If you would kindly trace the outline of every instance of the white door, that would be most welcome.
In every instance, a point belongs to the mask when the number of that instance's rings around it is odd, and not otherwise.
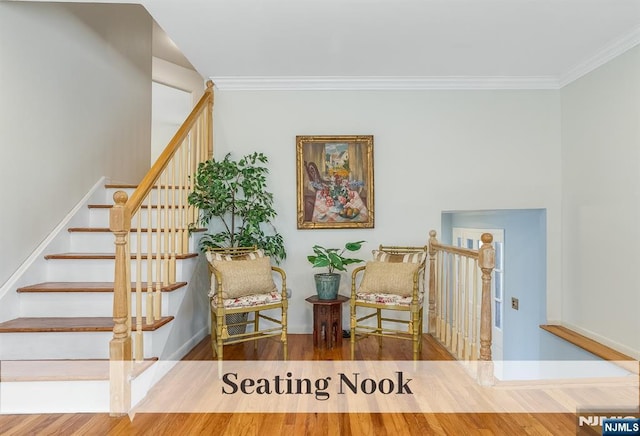
[[[492,332],[492,360],[497,361],[503,360],[503,327],[504,305],[504,229],[499,229],[453,228],[452,235],[452,245],[477,250],[482,245],[481,236],[484,232],[493,234],[493,246],[495,250],[495,267],[493,272],[492,289],[492,317],[493,321]]]

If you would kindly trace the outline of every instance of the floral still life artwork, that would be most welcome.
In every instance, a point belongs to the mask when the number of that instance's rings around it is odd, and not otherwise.
[[[297,136],[297,171],[298,229],[343,228],[373,228],[373,136]]]

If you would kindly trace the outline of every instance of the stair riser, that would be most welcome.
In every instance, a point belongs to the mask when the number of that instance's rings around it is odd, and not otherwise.
[[[4,382],[0,393],[0,414],[31,414],[54,413],[105,413],[109,411],[109,380],[97,380],[95,381],[51,381],[29,382]]]
[[[26,332],[24,333],[3,333],[0,337],[0,360],[35,360],[58,359],[109,359],[109,343],[113,336],[113,332]],[[171,329],[171,322],[154,331],[143,332],[144,358],[149,358],[161,355],[163,346]],[[135,339],[135,332],[131,335]]]
[[[114,234],[106,232],[70,232],[70,252],[96,252],[111,253],[115,252]],[[140,245],[144,253],[149,252],[148,245],[148,232],[141,232],[140,237]],[[187,252],[197,252],[198,248],[194,237],[190,237],[186,233],[185,235],[188,239],[188,245]],[[138,242],[138,236],[137,232],[131,232],[129,241],[131,250],[137,250]],[[151,241],[152,245],[151,252],[157,252],[158,240],[158,235],[154,231],[151,236]],[[160,246],[166,245],[165,236],[165,232],[161,232],[160,239],[161,237]],[[179,233],[177,239],[181,239]]]
[[[110,317],[113,313],[113,292],[63,292],[33,293],[29,292],[20,294],[20,317]],[[161,292],[161,316],[175,315],[184,293],[184,288],[169,292]],[[142,314],[146,315],[147,299],[147,293],[142,291]],[[135,290],[133,290],[131,308],[132,306],[132,316],[136,316],[136,297]]]
[[[73,282],[82,281],[113,281],[114,277],[115,265],[114,260],[106,259],[52,259],[47,261],[47,281]],[[176,260],[176,281],[185,281],[190,275],[198,260],[198,257]],[[134,282],[135,280],[137,268],[136,262],[132,262],[131,269],[131,277]],[[141,267],[142,277],[147,277],[147,262],[143,261]],[[156,268],[155,258],[152,267],[152,271],[155,272]]]
[[[108,227],[110,210],[106,208],[91,208],[89,211],[89,225],[95,227]],[[188,226],[191,221],[196,221],[187,218],[184,212],[178,210],[177,213],[174,209],[170,209],[169,215],[164,209],[161,209],[160,218],[161,224],[167,222],[183,223],[186,222]],[[148,215],[151,214],[152,227],[157,227],[158,223],[158,209],[156,208],[149,209],[144,208],[139,211],[141,215],[141,223],[144,227],[148,225]],[[137,219],[135,216],[132,222],[132,226],[137,226]]]
[[[60,413],[110,413],[110,389],[109,380],[104,380],[72,380],[3,382],[0,391],[0,414],[37,414]],[[164,362],[160,364],[154,364],[133,378],[131,386],[132,398],[132,406],[137,405],[146,395],[153,384],[169,371],[173,366],[173,362]]]

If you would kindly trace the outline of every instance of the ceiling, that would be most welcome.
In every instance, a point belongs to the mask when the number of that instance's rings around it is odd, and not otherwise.
[[[153,24],[152,37],[152,53],[154,57],[160,58],[172,63],[194,71],[195,69],[174,42],[158,24],[154,20]]]
[[[640,42],[640,1],[636,0],[177,0],[141,0],[144,5],[175,42],[200,74],[213,78],[219,87],[223,84],[253,86],[279,84],[283,86],[328,82],[360,84],[388,83],[392,87],[408,78],[408,83],[453,87],[474,84],[501,87],[559,87]]]
[[[214,80],[219,88],[240,89],[333,89],[444,88],[546,88],[557,89],[640,43],[640,0],[139,0],[199,73]],[[116,3],[123,0],[101,0]]]

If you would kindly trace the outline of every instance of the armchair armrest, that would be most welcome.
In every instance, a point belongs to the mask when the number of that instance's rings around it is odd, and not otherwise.
[[[275,266],[271,266],[272,271],[273,271],[279,274],[281,278],[281,294],[283,299],[286,300],[287,298],[286,278],[286,274],[284,270],[281,268]]]
[[[425,267],[425,263],[422,263],[417,270],[413,273],[413,280],[412,299],[414,302],[418,302],[418,296],[421,291],[420,287],[421,279],[424,280]]]
[[[216,289],[222,289],[222,276],[221,272],[216,269],[211,263],[208,263],[208,268],[211,274],[215,277],[216,285]],[[210,295],[210,299],[216,297],[218,301],[218,307],[223,307],[223,299],[222,292],[217,292],[216,295]]]
[[[357,277],[359,273],[364,271],[366,267],[367,266],[360,266],[355,268],[352,272],[352,279],[351,294],[351,298],[355,300],[356,294],[356,285]]]

